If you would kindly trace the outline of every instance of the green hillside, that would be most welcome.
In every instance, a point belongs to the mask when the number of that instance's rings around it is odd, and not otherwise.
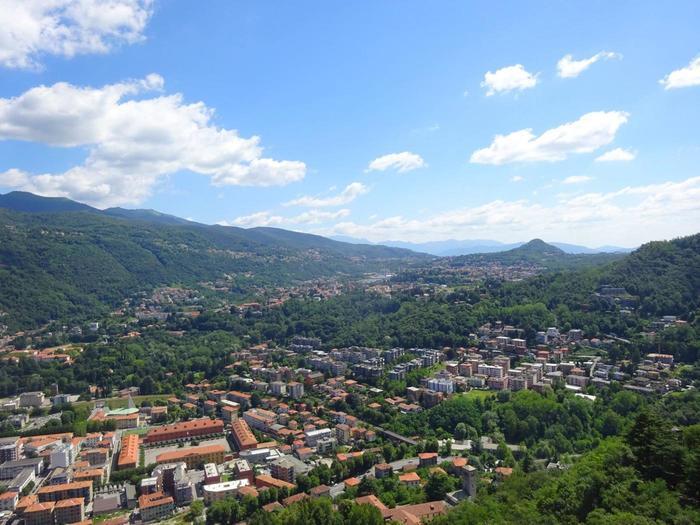
[[[520,283],[504,285],[500,294],[511,304],[518,304],[526,300],[541,302],[552,308],[562,304],[572,310],[594,310],[606,306],[596,301],[594,294],[601,286],[607,285],[625,289],[630,296],[637,299],[639,312],[645,316],[674,315],[686,316],[700,307],[700,233],[690,236],[667,241],[650,242],[617,261],[600,267],[584,269],[576,272],[564,272],[541,275]]]
[[[254,285],[278,285],[325,276],[355,275],[427,259],[427,257],[407,250],[377,246],[359,246],[299,233],[268,229],[246,229],[196,224],[152,212],[123,210],[120,214],[109,210],[104,212],[63,199],[28,198],[26,194],[10,199],[0,199],[0,309],[3,313],[2,323],[15,327],[30,327],[54,319],[76,317],[103,312],[134,292],[158,286],[178,283],[189,284],[231,276],[239,287]],[[42,213],[27,213],[3,207],[12,206]]]
[[[500,252],[464,255],[447,258],[451,266],[460,266],[498,264],[510,266],[515,265],[529,265],[543,268],[547,270],[559,270],[584,268],[607,263],[624,258],[624,254],[618,253],[572,254],[567,253],[557,247],[538,239],[533,239],[527,243],[513,249]]]

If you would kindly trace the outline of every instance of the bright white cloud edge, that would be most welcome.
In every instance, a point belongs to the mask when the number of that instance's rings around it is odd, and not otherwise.
[[[452,239],[495,238],[508,243],[538,237],[554,240],[568,239],[593,246],[611,243],[629,247],[651,240],[668,238],[695,233],[700,222],[700,176],[681,181],[673,181],[637,186],[629,186],[605,193],[595,192],[555,196],[550,204],[541,204],[522,199],[512,201],[496,200],[485,204],[446,211],[420,220],[401,216],[388,217],[368,223],[344,222],[310,231],[324,235],[344,235],[378,242],[388,239],[398,239],[415,242]]]
[[[402,174],[411,171],[428,166],[420,155],[406,151],[403,152],[387,154],[379,157],[371,161],[368,166],[367,171],[378,171],[395,170]]]
[[[576,61],[571,54],[567,54],[558,61],[557,66],[558,76],[562,78],[574,78],[578,76],[592,65],[600,60],[619,59],[623,58],[619,53],[604,51],[602,51],[590,57]]]
[[[271,211],[264,211],[253,213],[249,215],[238,217],[230,221],[220,221],[218,225],[245,227],[291,227],[301,225],[320,224],[346,217],[350,215],[350,209],[342,209],[332,212],[321,210],[309,210],[298,215],[294,216],[284,216],[272,213]]]
[[[23,190],[46,196],[68,197],[100,207],[139,203],[146,199],[165,176],[181,171],[188,171],[207,176],[214,186],[279,186],[302,180],[306,172],[306,164],[300,161],[280,160],[264,157],[259,136],[243,138],[236,130],[218,127],[214,122],[214,110],[202,102],[186,103],[182,94],[163,95],[164,79],[155,73],[144,78],[96,88],[61,83],[33,88],[14,98],[0,98],[0,140],[20,140],[67,148],[82,147],[88,150],[87,156],[83,163],[60,173],[30,173],[20,167],[12,167],[0,174],[0,186]]]
[[[515,90],[521,91],[535,87],[538,82],[538,74],[533,74],[527,71],[522,64],[516,64],[499,69],[493,72],[489,71],[484,75],[484,79],[481,83],[482,87],[487,89],[486,96],[491,96],[498,93],[506,93]]]
[[[673,71],[659,81],[664,87],[667,90],[674,89],[697,86],[700,86],[700,55],[698,55],[685,67]]]
[[[496,135],[488,147],[474,151],[470,158],[470,163],[498,165],[519,162],[563,161],[573,154],[589,153],[609,144],[613,141],[619,128],[628,121],[629,114],[622,111],[598,111],[585,114],[575,121],[566,123],[546,131],[537,137],[531,128],[520,130],[504,135]]]
[[[359,182],[352,182],[345,187],[338,195],[327,197],[303,196],[284,203],[284,206],[302,206],[318,208],[319,207],[330,207],[346,205],[353,201],[358,197],[368,192],[369,188],[365,185]]]
[[[579,184],[583,183],[588,182],[593,178],[588,176],[578,175],[580,176],[570,176],[565,178],[562,182],[564,184]]]
[[[41,69],[41,58],[47,55],[61,56],[67,58],[84,54],[103,54],[122,44],[133,44],[144,39],[144,31],[153,11],[153,0],[112,0],[108,1],[86,0],[0,0],[0,66],[19,69]]]
[[[630,150],[626,150],[622,148],[616,148],[606,152],[599,156],[594,160],[597,162],[620,162],[631,161],[636,158],[636,152]]]

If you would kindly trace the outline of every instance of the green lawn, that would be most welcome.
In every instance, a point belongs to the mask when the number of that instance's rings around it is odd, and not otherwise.
[[[152,403],[155,401],[164,401],[173,396],[173,394],[161,394],[155,395],[132,396],[135,406],[139,407],[143,401],[148,401]],[[115,397],[115,398],[100,399],[99,401],[104,401],[110,409],[124,408],[128,406],[128,398]],[[72,404],[76,407],[87,406],[91,408],[95,406],[95,400],[89,401],[79,401]]]
[[[140,428],[130,429],[123,432],[123,435],[135,434],[139,435],[143,435],[147,433],[149,429],[149,427],[138,427]]]
[[[93,517],[93,523],[96,525],[105,521],[111,519],[123,516],[129,516],[131,512],[130,510],[124,510],[108,514],[96,516]]]
[[[486,390],[481,390],[473,389],[460,395],[473,399],[478,399],[476,398],[484,399],[489,397],[493,397],[496,393],[494,391]]]

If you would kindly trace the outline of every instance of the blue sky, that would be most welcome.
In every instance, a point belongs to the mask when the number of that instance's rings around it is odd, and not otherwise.
[[[700,9],[698,2],[530,2],[526,3],[382,1],[354,2],[261,2],[149,0],[58,0],[50,10],[41,2],[0,0],[0,192],[18,189],[69,197],[98,206],[146,207],[203,222],[244,226],[267,225],[324,234],[384,240],[494,239],[519,242],[533,237],[591,245],[616,244],[625,246],[697,232],[700,219],[700,40],[697,29]]]

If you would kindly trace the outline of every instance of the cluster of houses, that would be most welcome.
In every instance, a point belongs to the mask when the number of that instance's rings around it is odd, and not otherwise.
[[[108,478],[112,467],[112,459],[119,446],[115,432],[97,432],[79,438],[70,433],[6,438],[0,439],[0,483],[6,486],[6,491],[0,495],[0,507],[6,518],[12,515],[19,517],[28,525],[76,523],[83,522],[88,511],[91,513],[96,490],[102,487]]]

